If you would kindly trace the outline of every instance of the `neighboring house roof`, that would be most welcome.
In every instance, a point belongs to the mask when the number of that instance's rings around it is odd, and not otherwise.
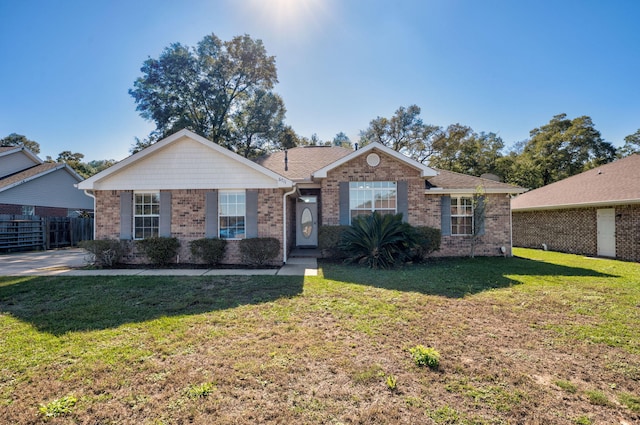
[[[291,180],[185,129],[171,135],[78,184],[78,189],[93,190],[147,190],[170,189],[208,189],[215,182],[217,188],[223,189],[280,187],[285,188],[294,187]]]
[[[381,144],[381,143],[373,142],[360,149],[355,150],[335,161],[313,172],[313,178],[326,178],[328,172],[340,166],[357,157],[371,152],[376,150],[391,156],[420,171],[422,177],[429,177],[434,176],[437,174],[435,170],[400,153]]]
[[[43,161],[35,154],[28,149],[22,146],[8,146],[4,147],[0,147],[0,157],[11,154],[16,153],[21,151],[31,159],[32,159],[34,163],[42,163]]]
[[[573,207],[583,207],[640,203],[640,154],[634,154],[627,157],[595,168],[534,190],[513,199],[511,204],[514,211],[557,209]]]
[[[0,192],[7,190],[19,185],[44,176],[59,169],[64,169],[75,178],[78,182],[83,179],[65,163],[43,163],[1,179],[0,180]]]
[[[287,151],[278,151],[256,159],[257,163],[273,171],[294,181],[310,181],[313,172],[326,166],[350,154],[354,150],[341,147],[329,146],[306,146],[288,149]],[[285,156],[287,159],[287,170],[285,170]]]
[[[509,184],[484,178],[467,175],[446,170],[436,169],[438,175],[428,179],[429,188],[427,189],[427,193],[435,192],[458,193],[466,193],[480,191],[487,193],[524,193],[526,189]]]

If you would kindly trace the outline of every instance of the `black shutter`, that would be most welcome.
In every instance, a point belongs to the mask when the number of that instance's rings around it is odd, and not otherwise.
[[[160,192],[160,206],[159,229],[159,237],[171,237],[171,223],[172,219],[171,212],[171,202],[172,196],[171,192],[166,191],[164,192]]]
[[[246,190],[246,213],[245,234],[246,238],[254,238],[258,237],[258,190]]]
[[[132,239],[132,230],[133,224],[132,220],[133,210],[133,203],[132,192],[128,191],[120,192],[120,240],[128,240]]]
[[[219,236],[218,231],[218,192],[215,190],[206,193],[205,197],[205,237],[210,238],[216,238]]]
[[[339,182],[339,225],[349,225],[350,219],[350,214],[349,191],[349,182]]]
[[[442,236],[451,236],[451,197],[447,195],[441,197],[441,232]]]
[[[407,181],[397,181],[397,213],[403,213],[403,222],[408,222],[408,207],[409,209],[408,200],[408,185]]]
[[[485,196],[478,196],[476,200],[476,204],[474,210],[474,221],[475,233],[477,236],[481,236],[485,234],[485,224],[486,218],[485,209],[486,205],[485,200]]]

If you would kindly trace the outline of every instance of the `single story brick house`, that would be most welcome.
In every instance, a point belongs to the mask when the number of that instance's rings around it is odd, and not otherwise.
[[[546,249],[563,252],[615,258],[632,261],[640,261],[640,154],[634,154],[629,156],[520,195],[512,200],[513,222],[513,238],[514,246]]]
[[[135,240],[154,235],[178,237],[182,244],[180,261],[191,262],[187,242],[204,237],[220,237],[228,240],[225,264],[240,263],[238,240],[255,237],[272,237],[279,240],[282,248],[276,263],[285,263],[292,247],[317,247],[319,225],[348,225],[353,216],[374,211],[402,214],[408,223],[418,226],[429,226],[441,229],[443,237],[439,256],[469,256],[474,216],[472,199],[480,187],[487,207],[484,232],[476,244],[475,255],[496,256],[511,253],[511,223],[510,196],[525,189],[499,182],[431,168],[375,142],[357,150],[326,146],[300,147],[272,154],[253,162],[187,130],[182,130],[76,185],[95,198],[95,239]]]
[[[84,179],[66,164],[44,162],[36,155],[27,148],[19,146],[0,147],[0,214],[54,217],[63,217],[72,216],[81,211],[91,211],[93,207],[93,199],[76,189],[75,185]]]

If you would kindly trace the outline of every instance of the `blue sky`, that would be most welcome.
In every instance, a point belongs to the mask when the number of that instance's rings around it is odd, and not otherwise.
[[[244,33],[263,41],[268,53],[275,56],[280,82],[274,90],[283,97],[287,110],[287,122],[298,133],[308,137],[315,133],[324,141],[343,131],[355,142],[360,131],[376,116],[391,116],[398,107],[418,104],[426,123],[443,126],[459,122],[477,131],[496,132],[507,146],[528,138],[530,130],[545,124],[556,114],[567,113],[570,118],[588,114],[604,139],[618,146],[640,127],[640,0],[482,0],[172,0],[0,0],[0,138],[15,132],[41,143],[41,158],[67,150],[85,154],[85,160],[125,158],[136,137],[144,138],[155,126],[139,117],[129,91],[147,57],[156,57],[173,41],[192,46],[212,32],[225,41]]]

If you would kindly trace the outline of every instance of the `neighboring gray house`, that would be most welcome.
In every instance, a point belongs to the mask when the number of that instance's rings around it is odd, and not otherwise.
[[[511,205],[513,220],[513,246],[539,248],[579,254],[616,258],[632,261],[640,261],[640,154],[634,154],[625,158],[609,163],[520,195],[512,200]]]
[[[62,163],[50,163],[44,162],[36,155],[24,147],[0,147],[0,214],[33,215],[52,217],[63,217],[72,216],[81,211],[93,211],[93,199],[74,187],[78,183],[83,180],[77,173],[66,164]]]

